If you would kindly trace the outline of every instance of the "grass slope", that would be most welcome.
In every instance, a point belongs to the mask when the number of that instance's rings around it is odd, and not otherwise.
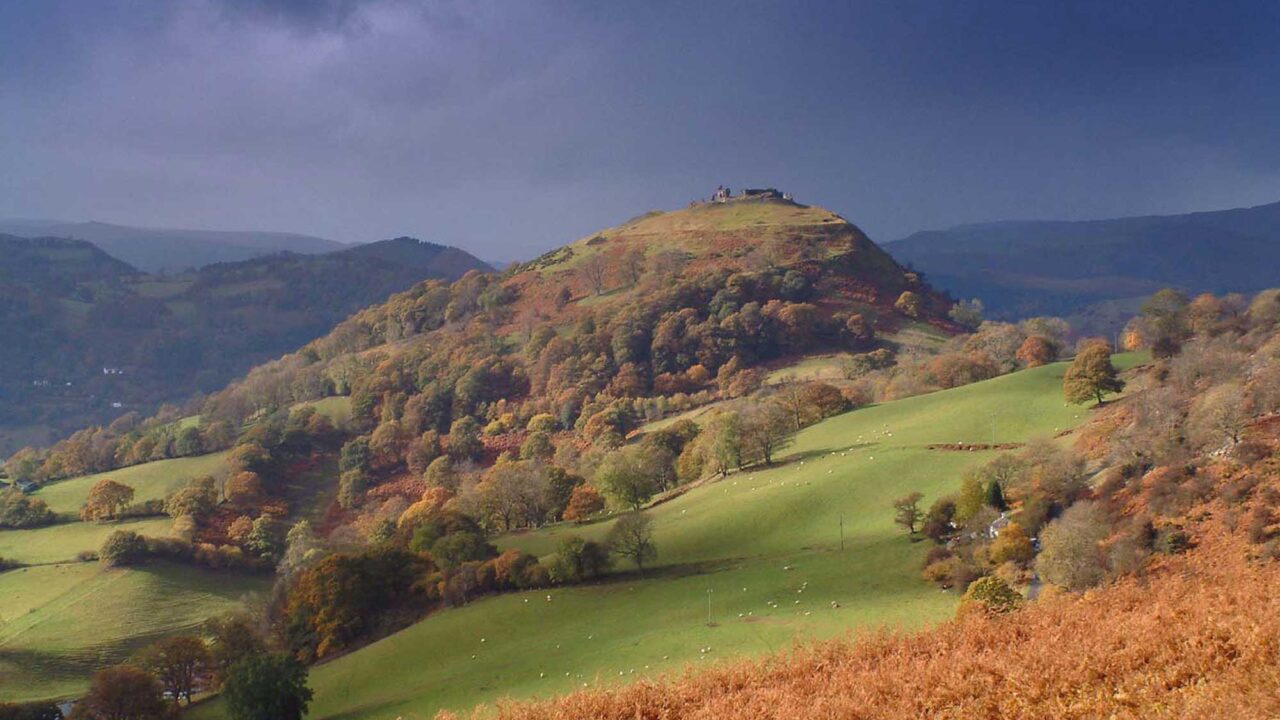
[[[60,513],[78,513],[94,484],[103,479],[109,479],[132,487],[135,491],[134,502],[138,503],[153,499],[162,499],[194,478],[208,475],[219,476],[226,474],[224,461],[226,451],[206,455],[157,461],[119,469],[113,471],[56,482],[40,489],[34,496],[45,501],[53,511]]]
[[[444,612],[391,637],[313,670],[314,718],[382,718],[408,714],[427,718],[440,708],[461,708],[506,697],[545,697],[597,682],[615,682],[735,657],[785,649],[798,640],[839,635],[875,626],[919,626],[951,615],[957,598],[923,582],[918,569],[927,545],[911,542],[892,524],[891,499],[917,489],[931,498],[956,488],[962,469],[993,454],[927,451],[927,443],[1022,441],[1082,423],[1087,411],[1062,403],[1063,363],[957,389],[863,409],[828,420],[799,434],[782,467],[740,473],[693,490],[652,510],[661,561],[642,578],[628,573],[597,585],[499,596]],[[583,527],[559,526],[503,538],[499,544],[548,555],[566,535],[604,536],[608,522]],[[199,708],[195,717],[221,717],[219,704]],[[708,596],[714,625],[708,627]],[[842,518],[845,546],[839,549]]]
[[[0,531],[0,557],[31,565],[39,565],[73,561],[81,551],[97,551],[109,535],[118,530],[128,530],[145,535],[162,537],[169,535],[173,520],[168,517],[147,518],[104,523],[80,522],[60,524],[33,529]]]
[[[93,669],[125,659],[130,653],[162,635],[191,630],[211,616],[234,608],[245,594],[269,589],[270,576],[248,577],[162,563],[136,569],[104,569],[95,562],[23,568],[0,574],[0,702],[67,697],[82,692]]]

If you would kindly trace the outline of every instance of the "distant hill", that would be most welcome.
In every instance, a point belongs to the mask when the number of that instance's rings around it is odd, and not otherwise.
[[[745,389],[773,363],[789,362],[805,355],[880,347],[906,330],[941,338],[959,329],[946,318],[952,302],[900,266],[854,225],[831,211],[773,197],[701,204],[670,212],[651,212],[588,236],[498,274],[471,274],[452,284],[425,282],[355,315],[294,354],[255,369],[249,376],[213,396],[203,409],[211,416],[244,418],[246,410],[350,393],[361,425],[379,421],[378,404],[399,397],[412,404],[414,432],[428,426],[446,432],[454,421],[471,415],[486,423],[494,406],[514,410],[526,404],[563,413],[567,427],[595,398],[639,398],[710,393],[738,378]],[[403,413],[404,402],[396,402],[386,412]]]
[[[150,273],[168,273],[196,269],[213,263],[237,261],[284,251],[305,254],[318,254],[342,249],[347,246],[334,241],[300,234],[252,231],[216,231],[135,227],[98,222],[68,222],[53,220],[0,219],[0,232],[23,237],[55,237],[85,240],[135,267]]]
[[[991,317],[1012,318],[1044,314],[1071,316],[1095,325],[1114,324],[1139,298],[1169,285],[1195,292],[1248,292],[1275,286],[1280,258],[1280,202],[1249,208],[1164,216],[1151,216],[1088,221],[1007,221],[959,226],[951,229],[919,232],[885,246],[896,259],[924,272],[932,283],[957,297],[981,297]]]
[[[0,336],[6,340],[0,344],[0,456],[30,442],[42,443],[90,423],[107,421],[132,409],[150,413],[159,403],[181,401],[200,391],[215,390],[256,364],[295,349],[320,336],[354,312],[429,278],[453,280],[472,270],[489,270],[487,265],[459,249],[403,237],[319,255],[283,253],[236,262],[212,264],[192,272],[166,276],[145,274],[85,241],[51,238],[29,239],[0,234]]]

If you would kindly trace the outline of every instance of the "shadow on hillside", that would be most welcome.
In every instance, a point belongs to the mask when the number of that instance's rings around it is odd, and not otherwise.
[[[771,466],[752,466],[746,471],[773,469],[795,465],[802,461],[807,461],[819,459],[830,456],[833,451],[838,454],[842,452],[867,449],[879,446],[880,442],[864,442],[843,445],[788,454],[778,460]]]
[[[743,558],[728,558],[705,561],[658,566],[644,569],[643,573],[633,567],[625,570],[616,570],[590,585],[604,586],[641,580],[675,579],[715,573],[735,568],[743,562]]]

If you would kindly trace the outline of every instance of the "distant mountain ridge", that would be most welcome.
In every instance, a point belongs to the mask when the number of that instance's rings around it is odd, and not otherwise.
[[[1147,295],[1163,287],[1174,286],[1193,292],[1251,292],[1276,285],[1280,260],[1280,202],[1247,208],[1184,214],[1085,221],[1007,221],[964,225],[949,229],[919,232],[884,246],[898,260],[924,272],[935,285],[961,297],[981,297],[992,317],[1011,318],[1042,314],[1074,315],[1092,313],[1097,306]]]
[[[195,393],[218,388],[256,364],[291,351],[320,336],[354,312],[429,279],[453,280],[473,270],[488,271],[490,267],[460,249],[405,237],[311,255],[283,252],[240,261],[210,264],[196,271],[162,276],[144,273],[85,240],[0,236],[0,336],[7,340],[0,344],[0,456],[15,450],[14,445],[45,441],[85,425],[107,421],[133,408],[149,412],[162,402],[180,402]]]
[[[138,227],[99,222],[67,222],[54,220],[0,219],[0,232],[23,237],[54,237],[84,240],[92,243],[113,256],[149,273],[180,272],[219,262],[232,262],[280,252],[317,254],[341,250],[349,246],[332,240],[294,233],[255,231],[219,231]]]

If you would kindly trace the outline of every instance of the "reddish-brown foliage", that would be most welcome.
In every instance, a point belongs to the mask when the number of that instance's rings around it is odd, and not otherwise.
[[[497,717],[509,720],[675,718],[717,719],[810,718],[1064,719],[1069,718],[1275,718],[1280,703],[1280,566],[1247,564],[1239,540],[1211,534],[1211,540],[1189,557],[1167,561],[1151,581],[1128,580],[1082,597],[1047,597],[1018,612],[996,616],[975,613],[919,635],[884,634],[856,642],[831,642],[805,647],[759,662],[734,663],[706,672],[610,689],[594,689],[543,702],[500,705]]]

